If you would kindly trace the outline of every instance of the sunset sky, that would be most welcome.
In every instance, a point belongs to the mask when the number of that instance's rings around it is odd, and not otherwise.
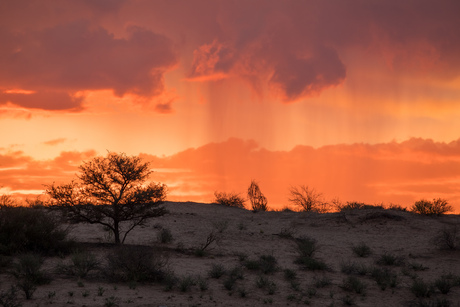
[[[326,198],[373,203],[395,203],[408,207],[420,199],[445,198],[460,211],[460,1],[430,0],[341,1],[255,0],[244,1],[194,0],[39,0],[0,1],[0,194],[41,194],[44,184],[69,182],[82,162],[111,151],[139,155],[151,162],[155,172],[150,179],[166,183],[170,188],[169,200],[212,201],[214,191],[245,193],[251,179],[257,180],[272,209],[288,205],[289,187],[307,185],[323,193]]]

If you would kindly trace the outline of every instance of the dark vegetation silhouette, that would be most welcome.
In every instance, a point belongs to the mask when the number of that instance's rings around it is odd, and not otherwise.
[[[303,211],[311,211],[320,213],[324,213],[328,211],[328,203],[324,199],[323,194],[318,192],[314,188],[310,188],[305,185],[301,185],[297,187],[291,187],[289,191],[290,192],[290,196],[288,200],[295,206]]]
[[[32,252],[47,255],[67,254],[75,244],[71,241],[67,240],[67,230],[62,227],[61,222],[56,216],[42,210],[24,207],[15,207],[8,205],[2,205],[0,208],[0,255],[13,255],[19,253]]]
[[[432,200],[434,201],[430,201],[422,199],[423,200],[418,201],[412,206],[411,211],[419,214],[433,216],[439,216],[444,214],[453,210],[452,206],[448,205],[448,203],[446,199],[438,198],[436,198]]]
[[[252,210],[255,212],[260,211],[267,211],[268,209],[267,200],[266,198],[261,191],[258,184],[255,180],[252,180],[247,192],[247,194],[252,206]]]
[[[46,192],[51,198],[51,204],[62,209],[68,221],[103,225],[113,233],[115,244],[124,243],[127,235],[136,227],[145,223],[147,219],[164,215],[167,211],[161,205],[166,198],[166,186],[162,184],[145,184],[151,172],[149,163],[136,156],[128,156],[124,154],[108,153],[107,157],[97,157],[88,162],[83,163],[79,168],[80,172],[76,180],[68,184],[58,185],[54,184],[47,186]]]
[[[217,192],[217,191],[214,193],[215,197],[215,202],[219,204],[231,207],[244,208],[245,208],[245,199],[238,194],[237,193],[233,193]]]

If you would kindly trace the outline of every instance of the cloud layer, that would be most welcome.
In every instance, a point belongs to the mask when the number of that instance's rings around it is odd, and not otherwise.
[[[282,101],[289,102],[320,94],[327,89],[343,83],[354,64],[349,55],[356,52],[363,57],[375,57],[385,62],[389,73],[399,75],[427,74],[434,78],[457,78],[460,70],[460,42],[459,2],[454,0],[390,1],[381,2],[355,1],[345,3],[341,1],[294,1],[258,0],[249,2],[204,0],[191,2],[182,0],[169,3],[143,0],[139,1],[64,1],[49,0],[37,2],[23,0],[0,5],[0,42],[0,90],[21,89],[37,91],[36,96],[1,95],[0,103],[11,102],[24,107],[54,110],[81,110],[82,100],[74,97],[75,92],[110,88],[118,97],[128,93],[153,98],[164,90],[164,73],[180,65],[186,80],[207,81],[234,78],[246,80],[257,92],[266,87]]]

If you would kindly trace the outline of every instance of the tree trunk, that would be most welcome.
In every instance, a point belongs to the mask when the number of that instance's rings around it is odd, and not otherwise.
[[[120,244],[121,243],[120,238],[119,224],[118,221],[114,221],[114,236],[115,242],[116,244]]]

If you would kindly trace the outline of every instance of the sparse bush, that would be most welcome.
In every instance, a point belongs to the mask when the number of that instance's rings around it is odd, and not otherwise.
[[[338,207],[337,207],[340,212],[342,212],[350,210],[369,209],[383,209],[383,206],[381,205],[371,205],[359,202],[348,202],[345,204],[339,204]]]
[[[110,297],[105,299],[104,307],[115,307],[119,306],[120,299],[116,297],[112,296]]]
[[[20,289],[24,291],[26,299],[31,299],[38,285],[42,285],[50,282],[51,280],[45,273],[41,271],[43,260],[39,255],[35,254],[24,254],[19,257],[18,262],[14,264],[14,269],[12,273],[17,280],[17,285]]]
[[[173,236],[171,230],[168,228],[162,228],[158,233],[157,237],[158,241],[159,242],[164,244],[171,243],[173,240]]]
[[[392,204],[390,204],[385,208],[389,210],[402,211],[406,212],[407,210],[407,208],[401,206],[401,205],[390,203]]]
[[[206,242],[201,245],[200,247],[195,250],[195,255],[201,257],[205,255],[205,251],[211,244],[215,242],[218,243],[220,239],[220,236],[215,233],[215,231],[211,231],[208,235],[206,239]]]
[[[411,287],[411,292],[417,297],[430,297],[434,289],[433,290],[433,286],[425,282],[421,279],[415,279]]]
[[[434,285],[442,294],[446,294],[449,293],[449,292],[452,287],[456,285],[455,276],[451,275],[442,275],[441,277],[435,280]]]
[[[271,255],[261,255],[258,260],[246,260],[244,264],[244,265],[247,269],[256,271],[260,271],[265,274],[269,274],[274,273],[277,269],[277,261],[275,257]]]
[[[352,246],[352,250],[355,255],[359,257],[363,257],[364,258],[369,256],[372,252],[371,248],[366,244],[363,242],[361,242],[361,243],[355,246]]]
[[[289,281],[295,280],[297,277],[297,273],[293,270],[289,269],[285,269],[284,272],[284,278]]]
[[[219,204],[231,207],[241,208],[245,209],[245,202],[246,200],[238,194],[234,193],[216,192],[214,193],[215,197],[215,202]]]
[[[209,272],[209,276],[212,278],[218,279],[223,276],[226,272],[226,271],[223,265],[221,264],[213,264],[210,271]]]
[[[302,265],[304,269],[309,270],[327,270],[330,268],[323,261],[313,258],[313,255],[317,249],[317,244],[316,240],[308,237],[301,237],[296,239],[298,255],[297,259],[295,261],[296,264]]]
[[[219,220],[212,223],[213,224],[213,228],[219,233],[223,233],[228,227],[229,223],[229,220],[225,219],[221,220]]]
[[[256,280],[256,286],[261,289],[265,289],[267,290],[269,295],[273,295],[275,292],[277,287],[276,283],[264,276],[259,276]]]
[[[453,225],[450,227],[446,227],[439,231],[437,235],[435,236],[433,240],[436,245],[441,249],[456,250],[458,247],[460,239],[458,235],[458,229],[457,225]]]
[[[276,258],[272,255],[261,255],[259,259],[260,264],[260,268],[263,274],[270,274],[276,272],[277,268],[277,262]]]
[[[404,264],[404,258],[399,256],[396,256],[392,254],[388,253],[384,253],[384,254],[380,256],[381,257],[377,260],[377,264],[381,265],[394,266],[400,266]]]
[[[371,271],[371,275],[374,279],[381,290],[385,290],[388,287],[394,288],[398,285],[398,280],[397,275],[388,269],[386,268],[383,269],[376,267]]]
[[[96,259],[95,255],[86,251],[77,251],[72,254],[70,259],[71,263],[66,265],[65,264],[58,267],[58,271],[69,275],[76,276],[82,278],[86,277],[89,272],[98,268],[100,262]]]
[[[300,257],[313,257],[313,255],[316,251],[318,249],[317,245],[317,241],[315,239],[307,237],[301,237],[296,239],[297,246],[297,250],[299,254]]]
[[[342,289],[349,292],[355,292],[355,293],[364,295],[365,294],[366,286],[363,282],[356,277],[354,276],[348,276],[343,282],[341,286]]]
[[[241,280],[244,279],[244,274],[241,266],[236,266],[230,270],[228,274],[229,274],[229,276],[235,279]]]
[[[119,281],[128,282],[133,281],[137,282],[148,281],[159,282],[163,281],[167,273],[166,269],[167,261],[167,257],[163,254],[154,250],[150,247],[138,246],[119,246],[114,252],[107,255],[107,265],[104,271],[105,275],[112,281]]]
[[[291,187],[289,193],[290,191],[290,196],[288,200],[294,205],[304,211],[312,211],[316,212],[323,213],[327,212],[329,208],[329,204],[324,200],[323,194],[315,191],[316,190],[305,185],[302,185],[298,187]]]
[[[49,255],[63,254],[68,253],[74,244],[67,240],[67,231],[61,228],[61,224],[57,218],[41,209],[35,209],[23,207],[8,207],[4,206],[0,208],[0,254],[9,255],[21,252],[31,252]]]
[[[453,210],[453,207],[449,205],[448,204],[447,200],[439,198],[437,198],[432,201],[424,200],[425,199],[415,202],[411,209],[412,212],[424,215],[435,216],[439,216],[444,214]]]
[[[341,269],[342,273],[344,273],[348,275],[364,275],[366,274],[368,270],[367,269],[364,265],[353,262],[346,262],[348,263],[343,262],[341,265]]]
[[[196,280],[197,283],[201,291],[206,291],[209,287],[208,281],[204,278],[200,276],[198,276]]]
[[[252,206],[252,210],[255,212],[260,211],[268,211],[267,200],[266,198],[260,190],[258,183],[253,180],[252,180],[247,193]]]
[[[180,278],[179,283],[179,287],[180,291],[185,292],[189,291],[192,286],[196,284],[195,281],[192,276],[187,275]]]
[[[235,278],[232,276],[228,276],[225,280],[223,284],[225,288],[226,289],[230,291],[232,290],[236,283],[236,278]]]

